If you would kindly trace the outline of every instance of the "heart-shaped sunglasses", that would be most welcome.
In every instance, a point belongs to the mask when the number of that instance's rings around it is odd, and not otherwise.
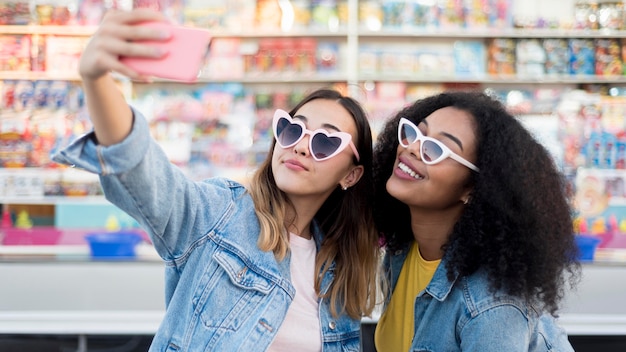
[[[314,131],[308,130],[303,122],[293,118],[285,111],[278,108],[275,112],[273,120],[273,132],[278,145],[283,148],[288,148],[299,142],[305,135],[309,135],[309,149],[314,159],[318,161],[326,160],[338,154],[348,146],[351,148],[357,160],[360,160],[358,151],[352,141],[352,137],[349,133],[343,132],[334,132],[330,133],[323,129],[318,129]]]

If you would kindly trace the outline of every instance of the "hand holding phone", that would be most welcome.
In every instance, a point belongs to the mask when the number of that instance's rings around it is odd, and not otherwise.
[[[178,26],[164,22],[148,22],[139,25],[163,29],[171,33],[169,40],[163,41],[142,41],[140,43],[163,48],[168,53],[162,57],[157,59],[151,58],[127,57],[121,57],[119,61],[143,75],[163,78],[186,82],[192,82],[196,80],[209,47],[211,36],[207,30]]]

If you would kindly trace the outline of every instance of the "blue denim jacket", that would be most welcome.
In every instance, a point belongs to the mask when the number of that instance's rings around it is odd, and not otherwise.
[[[278,263],[272,252],[264,252],[258,249],[257,240],[260,230],[252,199],[241,184],[221,178],[215,178],[200,182],[189,181],[178,168],[172,165],[155,141],[151,139],[147,121],[135,110],[134,127],[129,136],[119,144],[106,147],[96,144],[93,132],[83,136],[54,156],[55,161],[81,168],[99,175],[107,199],[135,218],[150,235],[156,250],[166,263],[165,285],[166,315],[153,340],[150,351],[265,351],[273,340],[296,293],[290,281],[289,257]],[[360,321],[343,314],[336,320],[331,315],[328,299],[322,299],[319,306],[324,351],[358,351],[360,343]],[[335,275],[331,267],[323,279],[322,292],[327,291]],[[319,246],[322,233],[315,227],[313,235]]]
[[[451,282],[446,278],[445,257],[441,262],[428,286],[416,298],[414,308],[414,336],[410,351],[426,351],[447,352],[458,351],[503,352],[573,351],[564,330],[558,326],[552,316],[538,313],[518,298],[500,292],[493,294],[488,291],[488,280],[485,272],[481,270],[468,277],[457,278]],[[396,284],[403,264],[408,253],[408,249],[386,254],[384,263],[385,273],[393,289]]]

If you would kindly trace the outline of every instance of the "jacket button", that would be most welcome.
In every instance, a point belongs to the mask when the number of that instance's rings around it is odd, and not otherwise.
[[[334,321],[330,321],[332,322],[329,322],[329,327],[332,331],[333,330],[336,328],[336,323]]]

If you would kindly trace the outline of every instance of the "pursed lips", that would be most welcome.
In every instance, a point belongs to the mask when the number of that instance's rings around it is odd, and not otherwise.
[[[295,159],[288,159],[284,161],[284,163],[288,168],[293,169],[298,169],[309,170],[304,165]]]

